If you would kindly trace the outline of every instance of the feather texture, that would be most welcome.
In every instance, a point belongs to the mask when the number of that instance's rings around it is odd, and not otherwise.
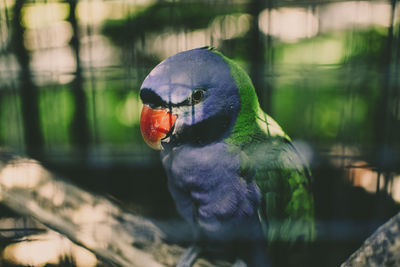
[[[228,64],[234,80],[238,87],[241,103],[241,107],[231,135],[224,141],[231,145],[231,151],[239,151],[246,156],[241,158],[241,172],[254,172],[253,179],[259,188],[262,200],[258,210],[259,216],[266,236],[269,241],[279,240],[293,242],[297,240],[312,241],[315,237],[314,212],[314,203],[312,194],[310,190],[311,186],[310,172],[299,154],[291,143],[287,135],[275,121],[260,108],[255,91],[250,79],[242,68],[234,62],[219,53]],[[249,171],[249,165],[252,166]]]
[[[262,252],[267,240],[269,245],[277,241],[294,243],[298,240],[308,241],[314,239],[314,203],[310,188],[310,175],[307,167],[285,133],[277,123],[261,110],[252,82],[246,73],[240,66],[213,49],[203,48],[182,52],[167,59],[158,65],[146,78],[141,89],[141,96],[144,103],[150,107],[166,108],[177,118],[167,138],[161,141],[161,158],[168,177],[168,185],[179,212],[193,227],[200,238],[210,243],[222,243],[228,247],[235,243],[246,242],[251,245],[244,249],[242,255],[251,266],[264,266],[267,261]],[[196,97],[197,101],[193,101],[195,94],[200,91],[200,97]]]

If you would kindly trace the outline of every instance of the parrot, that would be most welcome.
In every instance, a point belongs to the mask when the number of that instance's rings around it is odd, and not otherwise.
[[[194,244],[184,252],[177,266],[191,266],[203,251],[219,251],[233,255],[233,266],[270,266],[273,262],[268,255],[269,248],[280,242],[290,244],[313,241],[315,237],[314,200],[311,188],[311,173],[302,156],[294,146],[291,140],[275,120],[261,109],[253,83],[243,68],[214,48],[208,46],[180,52],[164,60],[151,70],[142,83],[139,95],[143,104],[140,119],[140,128],[144,141],[152,148],[160,151],[162,165],[166,172],[168,189],[175,202],[177,211],[192,228],[194,236]]]

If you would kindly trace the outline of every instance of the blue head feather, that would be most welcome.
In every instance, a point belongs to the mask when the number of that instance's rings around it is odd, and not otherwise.
[[[228,65],[220,55],[207,48],[200,48],[182,52],[168,58],[155,67],[146,78],[143,83],[141,89],[141,93],[142,99],[145,104],[152,104],[151,99],[158,99],[156,102],[172,109],[172,113],[178,115],[178,119],[175,123],[175,129],[174,136],[182,141],[184,138],[186,142],[204,142],[228,135],[240,108],[240,103],[239,90],[233,79]],[[195,90],[202,90],[204,95],[201,102],[194,104],[189,104],[188,100]],[[148,102],[146,95],[150,92],[154,93]]]

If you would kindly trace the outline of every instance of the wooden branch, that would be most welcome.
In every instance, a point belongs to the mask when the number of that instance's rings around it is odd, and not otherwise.
[[[187,225],[181,221],[171,222],[161,222],[145,218],[126,212],[107,198],[90,193],[53,174],[47,170],[37,161],[30,159],[13,155],[0,150],[0,202],[20,214],[31,216],[48,227],[62,234],[74,242],[91,251],[104,261],[123,266],[175,266],[185,249],[178,244],[189,243],[190,231]],[[358,266],[400,266],[400,212],[382,226],[364,242],[364,244],[343,263],[341,267]],[[195,266],[229,266],[228,261],[210,261],[203,258],[197,261]]]
[[[360,248],[351,255],[340,267],[348,267],[355,266],[353,267],[364,266],[375,267],[386,266],[400,266],[400,212],[376,230],[363,244]]]
[[[157,222],[125,212],[117,205],[104,197],[90,193],[56,176],[41,166],[38,161],[13,155],[0,150],[0,201],[5,205],[21,215],[30,215],[50,228],[64,235],[71,240],[93,252],[103,260],[122,266],[149,266],[153,267],[164,266],[174,266],[185,249],[173,243],[182,241],[189,236],[187,225],[180,222]],[[215,266],[215,263],[211,263],[204,259],[200,259],[196,266]]]

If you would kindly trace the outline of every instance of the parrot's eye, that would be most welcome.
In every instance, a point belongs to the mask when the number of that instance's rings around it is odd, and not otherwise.
[[[199,103],[203,100],[204,96],[204,90],[202,89],[197,89],[192,93],[191,97],[190,102],[191,105],[195,105]]]

